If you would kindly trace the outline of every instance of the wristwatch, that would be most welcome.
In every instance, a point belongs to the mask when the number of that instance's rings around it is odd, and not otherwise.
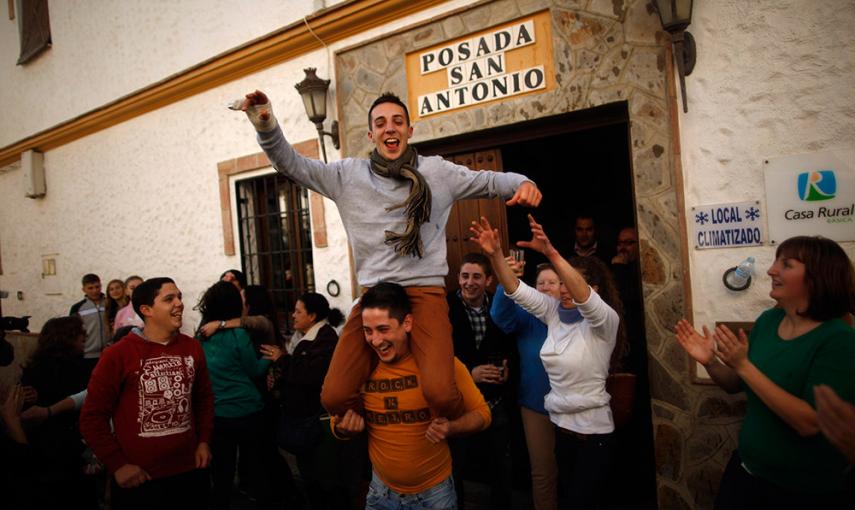
[[[226,325],[226,321],[224,320],[220,320],[218,325],[218,329],[224,329]]]

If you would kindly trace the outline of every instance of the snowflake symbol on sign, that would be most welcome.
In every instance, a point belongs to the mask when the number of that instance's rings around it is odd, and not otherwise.
[[[703,225],[709,221],[709,216],[706,212],[701,212],[695,215],[696,224],[697,223]]]
[[[745,212],[746,217],[750,219],[752,221],[756,221],[760,216],[760,210],[753,207],[749,207]]]

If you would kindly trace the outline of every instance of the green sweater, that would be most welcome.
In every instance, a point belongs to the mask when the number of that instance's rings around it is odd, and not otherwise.
[[[261,411],[263,407],[263,400],[255,381],[264,377],[271,363],[269,360],[259,360],[248,333],[241,328],[220,330],[202,343],[215,398],[215,416],[231,418],[242,417]]]
[[[826,384],[836,391],[841,398],[855,403],[855,331],[840,319],[827,321],[802,336],[785,341],[776,334],[784,315],[783,309],[774,308],[766,311],[758,318],[750,334],[748,359],[764,374],[784,390],[814,406],[813,387],[819,384]],[[739,438],[739,453],[746,468],[754,475],[794,491],[809,493],[830,493],[842,490],[846,465],[845,457],[831,445],[821,433],[808,437],[802,437],[762,402],[756,394],[743,383],[747,396],[747,410]]]

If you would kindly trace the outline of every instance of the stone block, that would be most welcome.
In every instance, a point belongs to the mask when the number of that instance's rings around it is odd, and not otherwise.
[[[642,90],[652,93],[657,97],[664,97],[665,92],[664,55],[664,50],[660,48],[650,47],[636,47],[630,57],[626,67],[625,80]]]
[[[622,19],[626,11],[626,0],[590,0],[587,10],[598,15],[617,20]]]
[[[691,407],[687,394],[680,381],[674,379],[655,357],[650,357],[649,362],[648,369],[650,381],[651,397],[660,400],[673,406],[681,410],[688,411]]]
[[[464,24],[459,16],[452,16],[442,21],[441,25],[447,39],[453,39],[462,36],[466,33]]]
[[[711,509],[713,507],[723,473],[724,467],[716,464],[707,463],[691,471],[686,477],[685,482],[694,499],[694,508],[701,509]]]
[[[674,489],[666,485],[660,485],[658,489],[658,505],[660,509],[675,510],[693,510],[692,506],[688,504],[681,494]]]
[[[658,15],[651,2],[646,0],[635,0],[627,9],[623,24],[624,32],[627,42],[645,45],[656,44],[659,42],[658,35],[662,30]]]
[[[688,438],[686,442],[686,454],[687,464],[691,465],[696,464],[703,464],[704,461],[716,455],[721,448],[727,445],[728,438],[725,431],[720,427],[702,424],[697,426]]]
[[[744,398],[738,398],[734,397],[726,400],[719,397],[708,397],[703,399],[699,405],[697,414],[698,418],[711,420],[724,419],[730,420],[735,418],[740,419],[744,417],[746,409],[746,402]]]
[[[357,69],[356,76],[356,82],[359,87],[367,91],[379,91],[384,80],[384,76],[368,69],[364,67]]]
[[[395,59],[395,57],[390,59],[386,54],[383,45],[375,43],[376,44],[370,44],[362,49],[360,59],[361,64],[371,70],[382,75],[387,73],[387,69],[390,61]],[[396,57],[401,59],[401,54]]]
[[[681,432],[676,428],[668,424],[660,423],[655,427],[655,458],[657,470],[659,475],[674,481],[679,480],[682,467],[682,462],[683,444]]]

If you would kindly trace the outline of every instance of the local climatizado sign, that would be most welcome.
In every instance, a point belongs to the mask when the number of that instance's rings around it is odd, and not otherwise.
[[[764,232],[761,212],[759,202],[755,201],[745,202],[697,206],[691,208],[690,212],[691,216],[690,222],[693,227],[692,240],[696,249],[723,248],[763,245]]]
[[[839,242],[855,240],[855,148],[791,156],[767,160],[764,166],[770,243],[777,243],[797,235],[820,235]]]
[[[496,101],[506,98],[555,88],[551,46],[551,23],[548,12],[548,11],[422,50],[406,55],[410,114],[415,119]]]

